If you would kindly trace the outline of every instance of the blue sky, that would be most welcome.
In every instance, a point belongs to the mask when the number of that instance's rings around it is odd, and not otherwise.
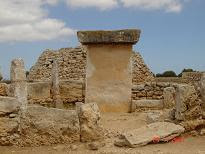
[[[114,0],[40,0],[10,0],[6,1],[0,0],[0,63],[1,71],[6,79],[9,77],[9,73],[10,61],[14,58],[20,57],[24,59],[27,71],[34,64],[44,49],[57,49],[67,47],[74,47],[79,45],[76,35],[76,30],[116,29],[137,28],[142,29],[142,34],[139,43],[133,48],[141,53],[145,61],[154,73],[160,73],[166,70],[173,70],[178,73],[184,68],[192,68],[201,71],[205,70],[205,8],[205,0]]]

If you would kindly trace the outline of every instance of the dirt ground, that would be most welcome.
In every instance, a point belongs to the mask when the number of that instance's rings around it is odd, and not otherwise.
[[[176,143],[171,142],[162,144],[151,144],[143,147],[133,148],[135,149],[127,148],[123,148],[117,147],[113,144],[117,137],[120,133],[131,129],[135,129],[140,127],[146,124],[146,118],[145,113],[135,113],[131,114],[123,113],[119,114],[119,113],[107,113],[102,115],[102,123],[105,129],[107,129],[107,138],[105,141],[105,146],[100,148],[99,150],[95,151],[88,150],[87,144],[80,143],[76,143],[72,145],[56,145],[48,147],[44,146],[40,147],[27,147],[23,148],[15,147],[0,147],[0,154],[205,154],[205,137],[193,137],[190,135],[182,136],[183,140],[179,142],[174,142]]]

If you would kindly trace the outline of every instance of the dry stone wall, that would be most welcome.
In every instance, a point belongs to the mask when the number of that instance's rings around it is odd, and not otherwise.
[[[132,81],[134,85],[142,83],[147,82],[154,80],[154,79],[153,75],[148,67],[145,63],[142,57],[139,52],[133,52],[132,61]]]
[[[86,55],[86,54],[85,50],[81,47],[76,47],[78,48],[64,48],[57,51],[51,50],[45,50],[39,58],[36,64],[32,67],[28,76],[28,80],[33,81],[49,81],[51,78],[51,74],[52,64],[54,60],[56,60],[58,64],[59,72],[59,76],[60,80],[84,80],[85,78]]]

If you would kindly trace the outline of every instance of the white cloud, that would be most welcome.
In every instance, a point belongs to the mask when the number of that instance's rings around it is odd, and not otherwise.
[[[184,0],[119,0],[122,2],[123,6],[128,8],[130,7],[142,9],[149,10],[158,10],[162,9],[168,12],[180,12],[183,6],[183,4]]]
[[[13,41],[29,41],[50,40],[55,39],[63,37],[69,37],[69,36],[74,34],[74,30],[65,26],[65,23],[59,20],[50,18],[48,16],[48,12],[44,7],[44,5],[55,5],[60,0],[0,0],[0,42]]]
[[[113,8],[117,6],[118,6],[118,1],[116,0],[66,0],[69,7],[76,8],[82,8],[93,7],[98,8],[102,10],[112,9]]]

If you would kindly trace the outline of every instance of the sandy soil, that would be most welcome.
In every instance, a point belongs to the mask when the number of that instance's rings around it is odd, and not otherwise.
[[[120,148],[113,145],[114,141],[117,139],[117,135],[121,132],[128,131],[126,130],[138,128],[146,124],[145,115],[144,113],[138,113],[128,114],[124,113],[122,114],[110,113],[108,114],[102,114],[102,123],[104,128],[108,130],[107,134],[108,138],[105,141],[106,145],[98,150],[99,151],[94,151],[88,150],[87,144],[77,143],[70,145],[57,145],[50,147],[27,147],[23,148],[15,147],[0,147],[0,154],[57,154],[97,154],[153,154],[205,154],[205,137],[193,137],[189,135],[183,137],[183,141],[174,143],[170,142],[165,144],[152,144],[142,147],[132,149],[130,148]],[[70,147],[74,147],[71,151]]]

